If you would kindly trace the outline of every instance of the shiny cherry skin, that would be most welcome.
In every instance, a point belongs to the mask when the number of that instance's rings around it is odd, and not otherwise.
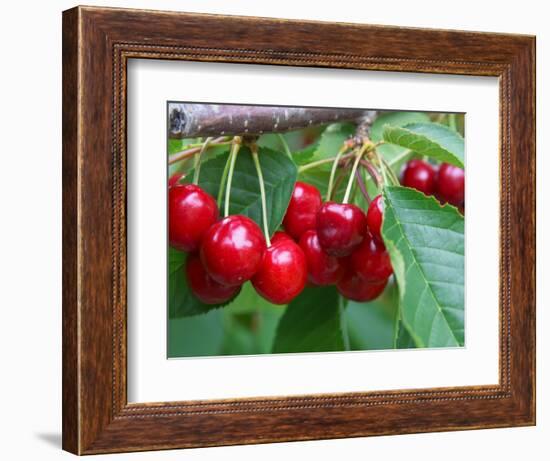
[[[302,250],[292,239],[282,237],[275,240],[270,247],[265,250],[259,270],[253,277],[251,281],[254,287],[259,294],[271,303],[282,305],[287,304],[293,300],[305,287],[307,280],[307,270],[306,259]]]
[[[348,270],[337,284],[337,290],[341,295],[350,300],[361,302],[371,301],[375,299],[383,292],[388,280],[388,278],[378,282],[366,282],[360,275],[355,273],[351,270]]]
[[[370,204],[367,213],[367,226],[372,236],[380,242],[383,242],[381,231],[383,220],[384,206],[384,202],[382,196],[378,194],[373,200]]]
[[[341,204],[333,202],[326,202],[321,207],[317,215],[317,233],[320,244],[324,251],[331,256],[342,257],[349,255],[362,241],[367,228],[367,222],[365,214],[360,208],[352,204]]]
[[[402,174],[401,183],[407,187],[413,188],[427,195],[431,195],[435,192],[437,171],[431,164],[419,159],[413,159],[408,162],[403,170]]]
[[[295,185],[283,222],[284,229],[291,237],[298,241],[302,234],[309,229],[314,229],[316,226],[317,213],[322,204],[322,200],[320,192],[315,186],[298,181]]]
[[[171,187],[179,183],[179,180],[184,177],[184,174],[180,172],[176,172],[171,176],[169,177],[168,182],[168,187]]]
[[[320,245],[316,230],[308,230],[300,237],[299,245],[303,251],[306,259],[308,274],[308,281],[313,284],[319,286],[323,286],[335,284],[341,279],[344,273],[344,267],[342,263],[338,258],[329,255],[324,252]]]
[[[200,250],[200,256],[205,268],[212,278],[219,283],[230,286],[240,285],[251,278],[256,273],[260,266],[265,248],[265,239],[259,226],[251,219],[242,215],[234,215],[227,217],[211,226],[206,232],[203,238]]]
[[[361,276],[365,281],[373,283],[382,281],[386,279],[391,275],[393,271],[390,258],[383,244],[367,233],[362,243],[353,253],[350,258],[350,266],[354,272]]]
[[[464,204],[465,184],[465,175],[464,170],[456,166],[444,163],[440,166],[437,178],[437,195],[443,202],[447,202],[460,208]]]
[[[169,225],[169,238],[170,246],[179,250],[189,252],[196,251],[199,247],[202,238],[208,228],[218,220],[218,209],[215,200],[199,186],[191,184],[179,184],[169,188],[168,193]]]
[[[240,286],[229,286],[223,285],[217,282],[208,274],[203,265],[197,253],[189,255],[186,264],[186,276],[188,285],[195,296],[202,302],[206,304],[219,304],[227,302],[235,296],[240,290]]]
[[[295,241],[286,233],[281,231],[277,231],[271,238],[271,243],[272,245],[279,241],[284,240],[288,240]]]

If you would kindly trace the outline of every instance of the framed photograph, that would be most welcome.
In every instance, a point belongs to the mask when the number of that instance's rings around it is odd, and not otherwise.
[[[63,449],[84,454],[535,425],[535,38],[528,36],[87,7],[79,7],[63,12]]]

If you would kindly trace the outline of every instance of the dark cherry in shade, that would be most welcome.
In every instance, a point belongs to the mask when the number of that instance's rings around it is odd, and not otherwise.
[[[365,214],[360,208],[352,204],[341,204],[333,202],[326,202],[321,207],[317,215],[317,233],[320,244],[324,251],[331,256],[342,257],[349,255],[362,241],[367,228],[367,222]]]
[[[431,195],[435,192],[437,171],[431,164],[419,159],[413,159],[407,163],[402,173],[402,177],[401,181],[404,186],[416,189],[427,195]]]
[[[383,244],[367,233],[362,243],[353,253],[350,258],[350,264],[353,271],[359,275],[367,282],[379,282],[388,278],[393,272],[390,258]]]
[[[350,300],[361,302],[371,301],[377,298],[383,291],[387,283],[387,279],[377,282],[367,282],[359,275],[350,270],[348,270],[337,284],[337,289],[341,295]]]
[[[299,294],[304,289],[307,279],[307,271],[306,260],[303,251],[292,239],[282,237],[275,240],[270,247],[265,250],[259,269],[251,281],[254,287],[259,294],[271,303],[280,305],[287,304]]]
[[[170,176],[168,180],[168,186],[171,187],[177,184],[182,177],[184,177],[184,174],[180,172],[177,172]]]
[[[251,278],[259,268],[266,245],[264,237],[260,228],[254,221],[244,215],[234,215],[225,218],[211,226],[204,235],[201,246],[200,253],[201,259],[208,273],[219,283],[232,286],[240,285]]]
[[[370,204],[367,213],[367,226],[372,236],[376,238],[378,241],[383,242],[381,231],[383,220],[384,206],[384,202],[382,196],[378,194],[373,200]]]
[[[195,296],[202,302],[206,304],[220,304],[230,300],[240,291],[240,286],[229,286],[223,285],[215,281],[206,271],[197,253],[188,256],[186,264],[186,276],[188,285]]]
[[[308,281],[315,285],[322,286],[334,284],[340,280],[344,273],[344,267],[342,262],[338,258],[329,255],[324,252],[320,245],[316,230],[307,230],[300,238],[299,244],[304,253],[306,259],[308,274]]]
[[[440,200],[451,204],[460,207],[464,204],[465,184],[465,175],[464,170],[456,166],[444,163],[440,166],[437,178],[437,195]]]
[[[169,238],[170,246],[182,251],[191,252],[198,249],[202,238],[208,228],[218,220],[218,209],[215,200],[199,186],[191,184],[179,184],[169,188],[168,195],[169,223]]]
[[[317,213],[322,204],[321,194],[315,186],[298,181],[295,185],[283,222],[284,229],[293,239],[298,240],[305,231],[316,228],[316,220]]]

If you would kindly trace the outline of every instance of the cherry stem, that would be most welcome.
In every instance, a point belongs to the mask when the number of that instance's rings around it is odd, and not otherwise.
[[[265,186],[263,176],[259,159],[257,145],[253,144],[251,147],[251,151],[257,174],[260,188],[262,209],[262,216],[265,240],[268,248],[272,245],[270,240],[267,216],[267,206],[266,199]]]
[[[168,164],[172,164],[184,159],[188,158],[200,152],[202,147],[203,143],[198,144],[191,144],[188,146],[194,146],[187,149],[170,155],[168,160]],[[210,144],[212,146],[219,146],[228,145],[232,143],[232,141],[228,141],[226,137],[218,137],[213,140]]]
[[[394,185],[400,185],[399,179],[397,177],[386,160],[382,157],[380,157],[385,168],[389,174],[389,176]]]
[[[371,203],[371,199],[368,193],[364,179],[361,175],[360,171],[356,170],[355,172],[356,178],[357,183],[362,194],[366,200],[369,205]]]
[[[340,160],[345,151],[348,150],[348,145],[344,144],[340,149],[337,154],[334,158],[334,161],[332,167],[327,190],[327,195],[326,200],[329,201],[331,197],[333,189],[335,173],[338,166]]]
[[[372,148],[372,144],[369,142],[363,144],[359,150],[357,151],[355,160],[353,164],[350,176],[342,203],[346,204],[349,200],[352,188],[354,181],[356,171],[360,161],[364,153],[370,148]]]
[[[373,179],[376,184],[377,188],[381,185],[382,181],[382,179],[380,175],[374,166],[368,161],[364,159],[363,158],[360,162],[360,163],[366,170]]]
[[[333,161],[337,158],[336,157],[332,157],[328,158],[319,160],[303,165],[298,168],[298,172],[301,173],[315,167],[325,164],[335,162]],[[344,154],[340,159],[340,162],[346,159],[354,156],[354,153]]]
[[[198,155],[195,155],[195,162],[194,169],[193,184],[197,185],[199,181],[200,171],[203,155],[207,150],[210,144],[214,138],[212,137],[208,137],[204,142]]]
[[[231,186],[234,170],[237,154],[240,149],[242,142],[242,138],[238,136],[235,136],[232,141],[232,145],[228,159],[228,161],[225,166],[223,176],[225,176],[227,181],[225,192],[224,217],[227,217],[229,214],[229,208],[230,200]],[[222,184],[220,188],[220,193],[223,189],[223,177],[222,179]]]
[[[279,133],[277,133],[278,138],[286,154],[291,160],[293,159],[292,154],[289,147],[287,142],[283,134]]]

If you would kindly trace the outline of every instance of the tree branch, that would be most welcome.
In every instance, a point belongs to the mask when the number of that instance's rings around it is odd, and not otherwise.
[[[365,119],[371,111],[360,109],[304,108],[291,107],[203,104],[169,103],[169,138],[183,138],[236,135],[259,135],[265,133],[282,132],[330,122],[356,120]]]

